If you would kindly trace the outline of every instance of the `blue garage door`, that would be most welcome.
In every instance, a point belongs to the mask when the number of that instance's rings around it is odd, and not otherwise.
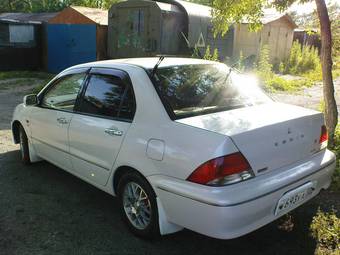
[[[53,73],[57,73],[66,68],[78,64],[97,60],[96,59],[96,25],[88,25],[70,24],[72,25],[64,24],[49,24],[47,27],[48,63],[48,71]]]

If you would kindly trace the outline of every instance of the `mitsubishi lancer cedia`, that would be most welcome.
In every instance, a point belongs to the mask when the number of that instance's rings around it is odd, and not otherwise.
[[[26,164],[46,160],[102,190],[119,198],[119,208],[128,227],[137,235],[148,238],[175,232],[185,228],[214,238],[229,239],[244,235],[278,218],[316,196],[320,191],[329,187],[332,173],[335,167],[335,155],[327,149],[327,133],[322,113],[299,107],[275,102],[264,94],[256,84],[256,80],[236,72],[226,65],[216,62],[194,59],[160,57],[113,60],[83,64],[69,68],[59,74],[43,88],[38,95],[26,95],[23,103],[17,106],[13,115],[12,128],[15,143],[20,143],[22,161]]]

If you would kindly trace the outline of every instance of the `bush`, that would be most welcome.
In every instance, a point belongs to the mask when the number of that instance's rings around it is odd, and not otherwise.
[[[257,72],[260,76],[261,77],[266,80],[267,79],[273,76],[272,68],[272,64],[270,62],[270,53],[269,46],[265,44],[261,46],[260,52],[258,60],[256,67]]]
[[[298,75],[317,70],[321,70],[321,65],[319,56],[317,48],[316,48],[312,46],[305,45],[301,46],[301,45],[298,41],[294,41],[292,46],[290,55],[288,60],[285,66],[285,72],[288,73]]]
[[[317,244],[317,248],[315,254],[329,254],[338,255],[340,250],[340,219],[336,216],[336,212],[334,211],[330,213],[324,213],[319,209],[316,216],[313,219],[310,228],[312,236],[316,239]]]

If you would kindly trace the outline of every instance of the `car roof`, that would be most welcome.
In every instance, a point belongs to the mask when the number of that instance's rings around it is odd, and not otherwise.
[[[115,66],[115,67],[120,64],[125,64],[137,66],[141,67],[145,69],[152,69],[156,64],[159,60],[159,57],[149,57],[145,58],[133,58],[119,59],[100,61],[82,64],[74,67],[108,67]],[[160,68],[165,67],[181,65],[207,64],[216,64],[216,62],[206,60],[191,58],[166,57],[164,59],[159,66]]]

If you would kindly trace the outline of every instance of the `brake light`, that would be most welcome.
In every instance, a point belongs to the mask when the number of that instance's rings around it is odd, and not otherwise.
[[[239,152],[210,160],[198,167],[187,179],[189,181],[200,184],[212,186],[222,186],[231,184],[245,180],[254,177],[254,175],[248,162],[244,156]]]
[[[321,149],[326,148],[328,143],[328,134],[327,129],[325,125],[324,124],[321,128],[321,133],[319,141],[320,146],[321,144]]]

